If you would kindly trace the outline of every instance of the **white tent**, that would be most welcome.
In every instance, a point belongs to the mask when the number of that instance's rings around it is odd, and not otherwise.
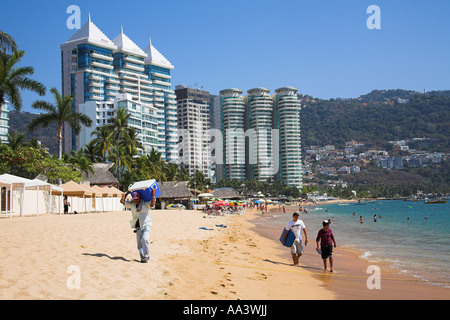
[[[61,188],[37,179],[32,180],[9,174],[2,174],[0,177],[0,186],[5,188],[7,191],[9,188],[9,215],[11,218],[15,207],[20,207],[20,216],[24,216],[25,202],[25,197],[29,198],[32,194],[25,194],[27,190],[33,190],[36,198],[36,205],[30,205],[36,209],[36,214],[39,215],[39,200],[42,196],[39,191],[48,191],[47,206],[47,211],[49,215],[54,207],[52,204],[52,195],[62,195],[63,190]],[[8,195],[6,191],[4,195]],[[28,200],[26,204],[30,204]]]

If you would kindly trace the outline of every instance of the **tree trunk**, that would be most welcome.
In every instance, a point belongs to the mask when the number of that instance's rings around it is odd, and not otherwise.
[[[62,125],[63,125],[62,123],[58,123],[58,159],[61,160],[62,156]]]

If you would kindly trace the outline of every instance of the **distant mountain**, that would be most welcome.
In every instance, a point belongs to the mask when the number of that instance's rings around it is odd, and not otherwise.
[[[32,138],[35,138],[40,141],[43,146],[47,148],[50,154],[56,154],[57,150],[57,124],[55,123],[46,128],[39,127],[33,132],[29,132],[27,127],[31,120],[38,114],[34,114],[27,112],[20,112],[13,110],[9,112],[9,126],[12,131],[16,130],[25,134],[27,142]]]
[[[365,144],[375,146],[384,146],[389,141],[425,137],[438,140],[432,148],[444,152],[450,152],[450,90],[422,93],[406,90],[375,90],[370,93],[353,99],[339,99],[321,100],[305,96],[301,113],[302,143],[304,147],[314,145],[324,146],[330,144],[340,148],[344,147],[346,141],[356,140]]]

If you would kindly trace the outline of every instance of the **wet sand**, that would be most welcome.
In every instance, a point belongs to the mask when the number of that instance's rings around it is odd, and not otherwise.
[[[387,263],[378,262],[372,263],[361,258],[358,252],[339,246],[339,237],[335,234],[337,245],[333,252],[334,266],[334,272],[324,271],[321,257],[315,250],[316,246],[315,239],[319,229],[311,224],[311,215],[301,214],[299,219],[304,220],[310,241],[300,259],[300,268],[314,272],[313,277],[321,281],[321,285],[335,294],[335,299],[342,300],[395,300],[434,299],[440,299],[445,300],[450,298],[450,290],[439,285],[425,282],[411,276],[401,274]],[[281,215],[277,208],[272,207],[267,214],[263,218],[259,212],[252,221],[255,225],[254,229],[258,234],[279,243],[280,230],[267,222],[271,215]],[[289,262],[291,258],[289,248],[280,248],[280,261]],[[374,272],[369,266],[379,267],[380,275],[380,290],[375,287]],[[299,207],[286,207],[286,225],[292,218],[292,214]],[[369,289],[367,283],[369,278],[369,286],[376,288]]]

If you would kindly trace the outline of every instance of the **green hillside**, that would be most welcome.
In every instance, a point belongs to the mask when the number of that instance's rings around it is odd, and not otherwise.
[[[301,112],[302,142],[303,146],[320,145],[334,145],[339,148],[343,148],[346,141],[355,140],[369,145],[382,147],[386,145],[387,141],[409,139],[416,137],[426,137],[437,141],[432,151],[450,152],[450,91],[437,91],[424,94],[403,90],[375,90],[368,94],[355,99],[306,100]]]

